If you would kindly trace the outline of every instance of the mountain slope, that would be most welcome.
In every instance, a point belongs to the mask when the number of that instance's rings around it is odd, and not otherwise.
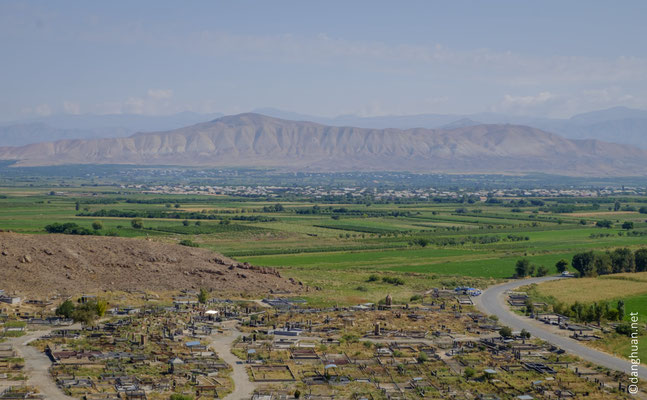
[[[288,121],[255,114],[241,114],[166,132],[139,133],[127,138],[84,140],[67,140],[16,147],[0,148],[0,159],[13,160],[24,166],[74,164],[130,164],[204,166],[239,166],[280,167],[293,169],[327,171],[370,170],[403,170],[421,172],[539,172],[575,175],[643,175],[647,173],[647,152],[626,146],[590,140],[571,140],[530,127],[514,125],[480,125],[446,129],[432,130],[419,128],[406,130],[390,129],[368,129],[349,127],[334,127],[303,121]]]
[[[647,150],[647,111],[622,107],[615,107],[608,109],[595,111],[576,115],[568,119],[556,119],[536,117],[509,115],[491,112],[465,115],[438,114],[398,115],[370,117],[362,117],[354,115],[345,115],[332,118],[302,115],[269,108],[263,109],[262,113],[273,117],[300,120],[306,120],[334,126],[352,126],[377,129],[388,127],[403,129],[409,129],[419,127],[431,129],[438,129],[457,128],[455,122],[470,120],[480,121],[487,124],[512,124],[530,126],[550,132],[556,133],[570,139],[594,139],[636,146]]]

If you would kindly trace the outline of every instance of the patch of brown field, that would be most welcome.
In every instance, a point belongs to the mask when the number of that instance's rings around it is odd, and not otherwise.
[[[71,295],[109,291],[172,291],[203,288],[211,289],[220,294],[256,295],[274,292],[305,292],[305,287],[295,280],[283,278],[275,269],[254,266],[236,261],[206,249],[189,247],[143,239],[133,239],[110,237],[45,234],[41,235],[26,235],[3,232],[0,236],[0,289],[23,296],[42,298],[56,294]]]

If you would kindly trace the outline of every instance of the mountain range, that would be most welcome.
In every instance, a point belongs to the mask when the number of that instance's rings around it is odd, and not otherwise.
[[[460,173],[522,173],[537,172],[579,176],[624,176],[647,175],[647,151],[630,146],[593,140],[573,140],[529,126],[506,124],[481,124],[467,120],[438,129],[415,128],[409,129],[380,129],[330,126],[308,121],[295,121],[276,118],[254,113],[231,115],[177,129],[159,132],[137,133],[127,137],[64,140],[13,147],[0,147],[0,160],[16,160],[16,165],[27,166],[74,164],[116,164],[249,167],[263,167],[310,171],[396,171]]]
[[[373,117],[361,117],[353,115],[345,115],[329,118],[292,113],[270,108],[264,108],[256,111],[262,114],[279,118],[295,120],[305,120],[335,126],[353,126],[367,128],[391,128],[408,129],[420,127],[432,129],[469,125],[488,124],[509,124],[524,125],[559,134],[570,139],[593,139],[635,146],[647,149],[647,111],[622,107],[616,107],[607,109],[578,114],[566,119],[549,118],[509,115],[498,113],[483,113],[462,115],[456,114],[430,114],[381,116]]]
[[[351,115],[344,115],[330,118],[289,112],[271,108],[256,109],[252,112],[288,120],[309,121],[332,126],[351,126],[363,128],[382,129],[387,128],[410,129],[414,128],[443,129],[486,124],[509,124],[524,125],[559,134],[570,139],[593,139],[635,146],[647,149],[647,111],[620,107],[580,114],[565,119],[544,118],[509,115],[497,113],[483,113],[463,115],[457,114],[421,114],[417,115],[366,117]],[[80,139],[126,137],[138,132],[146,132],[170,130],[214,119],[224,115],[219,113],[206,114],[183,112],[177,114],[162,116],[152,116],[125,114],[103,115],[55,115],[11,122],[0,123],[0,146],[19,146],[27,144],[65,139]]]

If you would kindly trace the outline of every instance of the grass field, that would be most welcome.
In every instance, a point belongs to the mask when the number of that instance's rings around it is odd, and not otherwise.
[[[634,301],[632,300],[634,307],[643,306],[643,308],[635,308],[644,310],[647,314],[647,272],[642,272],[638,273],[630,273],[609,275],[593,278],[581,278],[574,281],[570,279],[547,282],[537,286],[537,290],[541,295],[553,297],[558,301],[571,304],[576,301],[588,303],[603,300],[622,299],[639,299]],[[644,299],[644,304],[639,300]]]
[[[382,294],[385,288],[363,284],[367,274],[376,273],[402,276],[408,283],[406,288],[389,288],[403,298],[443,279],[468,279],[477,282],[512,277],[517,259],[525,258],[554,272],[554,263],[562,258],[570,259],[574,253],[586,250],[605,250],[623,246],[637,248],[647,243],[645,215],[637,212],[607,211],[614,203],[613,199],[600,203],[595,210],[584,200],[574,202],[575,211],[571,213],[554,213],[545,210],[558,205],[557,200],[543,199],[545,206],[508,207],[503,203],[424,202],[360,204],[337,202],[315,204],[309,199],[293,199],[287,200],[217,196],[144,194],[136,191],[116,192],[114,187],[75,187],[54,188],[0,187],[0,229],[26,233],[46,234],[44,227],[52,223],[72,222],[89,229],[94,221],[100,221],[103,228],[93,233],[132,237],[151,237],[171,242],[188,239],[202,246],[253,264],[281,268],[284,275],[318,286],[325,292],[341,293],[344,298],[359,300],[373,298],[373,291]],[[563,289],[564,295],[581,296],[586,299],[600,296],[582,280],[576,293]],[[142,218],[143,228],[136,229],[131,226],[132,217],[118,217],[145,213],[156,218]],[[626,294],[639,294],[639,284],[631,283],[622,288]],[[620,227],[624,221],[633,221],[635,234],[630,235]],[[612,228],[597,228],[595,222],[611,219]],[[111,212],[112,217],[80,216],[97,212]],[[623,204],[638,209],[642,203],[637,199]],[[280,210],[272,209],[276,203],[282,204]],[[608,290],[615,286],[610,281]]]

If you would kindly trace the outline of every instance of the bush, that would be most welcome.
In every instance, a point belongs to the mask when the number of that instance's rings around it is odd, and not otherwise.
[[[170,396],[170,400],[194,400],[193,396],[187,395],[178,394],[174,394]]]
[[[547,275],[549,271],[548,268],[542,265],[540,265],[537,269],[535,276],[538,277],[542,277]]]
[[[633,229],[634,227],[634,223],[630,221],[625,221],[622,225],[622,229],[629,230]]]
[[[142,229],[143,227],[143,223],[142,219],[138,218],[136,218],[131,220],[131,226],[135,229]]]
[[[69,300],[66,300],[58,306],[55,311],[55,314],[67,318],[71,318],[73,311],[74,313],[75,307],[73,303],[73,302]]]
[[[400,285],[404,285],[404,283],[405,283],[403,279],[396,277],[382,277],[382,281],[385,283],[387,283],[392,284],[397,286]]]
[[[379,276],[375,274],[372,274],[368,277],[367,282],[376,282],[380,280],[380,278]]]
[[[631,336],[632,332],[631,324],[627,323],[623,323],[618,325],[617,325],[615,329],[617,333],[622,335]]]
[[[511,328],[507,327],[508,326],[503,326],[499,331],[498,333],[504,338],[507,338],[512,337],[512,332]]]
[[[95,230],[101,230],[103,228],[103,224],[99,221],[94,221],[92,224],[92,228]]]
[[[179,242],[180,245],[190,247],[199,247],[199,244],[196,243],[188,239],[184,239]]]
[[[611,228],[612,226],[612,221],[608,220],[602,220],[596,222],[596,227],[605,228]]]

